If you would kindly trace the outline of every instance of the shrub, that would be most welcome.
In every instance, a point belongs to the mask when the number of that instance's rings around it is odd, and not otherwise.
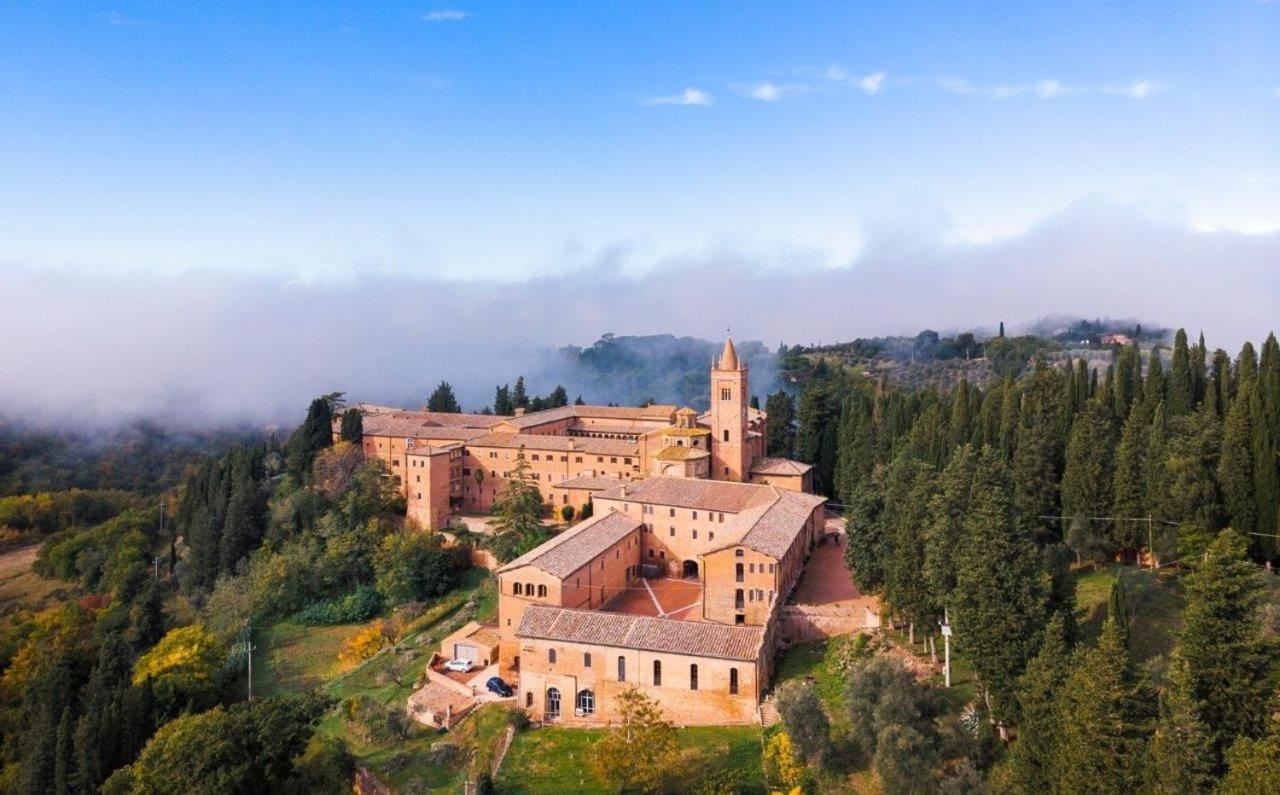
[[[384,641],[383,623],[380,619],[374,621],[368,626],[356,632],[344,643],[339,655],[339,660],[348,665],[355,665],[376,655],[382,649]]]
[[[382,597],[372,585],[361,585],[353,592],[347,595],[311,604],[295,615],[295,620],[299,623],[309,625],[330,625],[363,622],[378,614],[383,606]]]
[[[575,508],[571,505],[564,505],[560,512],[562,519],[566,522],[571,522],[575,515]]]

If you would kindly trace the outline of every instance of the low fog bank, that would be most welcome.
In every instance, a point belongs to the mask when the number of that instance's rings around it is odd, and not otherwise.
[[[184,425],[296,422],[310,397],[337,389],[353,399],[418,406],[439,380],[450,380],[467,410],[491,402],[494,385],[528,375],[531,392],[543,393],[567,376],[555,347],[590,344],[601,335],[669,333],[717,340],[730,327],[736,338],[807,344],[889,334],[913,334],[923,328],[991,328],[1003,319],[1011,329],[1050,314],[1145,317],[1206,334],[1209,345],[1234,352],[1245,338],[1259,341],[1280,323],[1280,234],[1197,233],[1117,206],[1090,203],[1072,208],[1020,236],[987,245],[948,246],[926,234],[870,233],[863,255],[845,268],[817,268],[725,249],[652,263],[639,277],[625,275],[613,264],[518,283],[452,282],[384,275],[320,284],[229,274],[198,273],[175,277],[113,276],[8,266],[0,277],[6,301],[0,322],[0,412],[27,417],[109,421],[145,416]],[[581,385],[563,381],[572,396]]]

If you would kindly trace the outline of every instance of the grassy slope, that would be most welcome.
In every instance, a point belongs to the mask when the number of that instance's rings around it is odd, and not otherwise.
[[[555,728],[538,728],[518,734],[506,758],[497,783],[503,793],[603,793],[608,791],[589,770],[590,749],[604,734],[603,730]],[[757,726],[733,727],[692,727],[677,730],[685,770],[689,771],[692,781],[710,776],[733,775],[740,786],[738,792],[764,792],[761,764],[761,731]]]

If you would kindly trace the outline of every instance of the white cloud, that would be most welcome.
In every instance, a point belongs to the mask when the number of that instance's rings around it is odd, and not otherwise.
[[[869,95],[876,95],[881,91],[886,74],[883,72],[878,72],[860,78],[856,80],[856,85],[860,90]]]
[[[423,15],[422,20],[432,22],[441,22],[460,21],[468,18],[472,15],[468,12],[455,9],[442,9],[431,11]]]
[[[694,87],[687,87],[680,94],[649,97],[642,101],[644,105],[708,106],[712,104],[712,98],[710,93]]]
[[[847,68],[838,63],[833,63],[822,73],[822,77],[827,80],[851,85],[866,94],[873,95],[877,94],[882,90],[886,74],[883,70],[862,76],[852,75]]]
[[[808,86],[796,83],[778,84],[767,81],[756,85],[746,86],[739,89],[743,95],[756,100],[768,102],[775,102],[787,95],[808,91]]]
[[[1102,88],[1103,93],[1113,95],[1142,100],[1147,98],[1159,90],[1159,86],[1150,80],[1142,79],[1123,85],[1109,85]]]

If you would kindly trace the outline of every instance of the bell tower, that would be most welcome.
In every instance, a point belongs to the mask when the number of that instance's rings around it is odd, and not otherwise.
[[[740,363],[730,336],[726,341],[721,355],[710,371],[711,391],[710,395],[711,457],[711,480],[740,481],[748,480],[752,456],[747,437],[748,427],[748,370],[745,363]]]

